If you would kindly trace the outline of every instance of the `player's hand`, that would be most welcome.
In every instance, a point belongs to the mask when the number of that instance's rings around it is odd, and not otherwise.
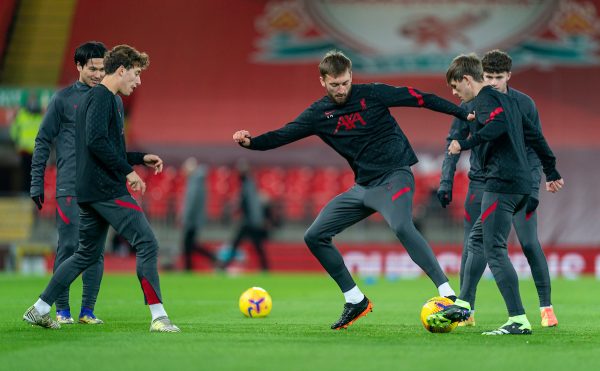
[[[452,140],[448,148],[448,153],[452,155],[460,154],[461,150],[461,147],[457,140]]]
[[[475,112],[471,112],[473,113],[469,113],[467,117],[467,120],[470,121],[474,121],[476,117]]]
[[[126,178],[129,185],[133,191],[138,192],[138,191],[142,193],[142,195],[144,194],[146,189],[146,185],[144,182],[135,171],[130,172],[132,173],[127,174]]]
[[[452,199],[452,189],[449,190],[441,188],[437,191],[437,197],[442,207],[445,208],[451,203]]]
[[[153,154],[146,154],[143,159],[144,162],[146,166],[153,168],[155,171],[154,173],[155,175],[163,171],[163,163],[162,159],[158,156]]]
[[[564,185],[564,181],[562,178],[554,181],[546,182],[546,190],[552,193],[555,193],[559,191]]]
[[[37,206],[38,210],[41,210],[43,206],[44,200],[44,193],[40,193],[42,194],[36,195],[31,197],[36,206]]]
[[[247,147],[250,145],[251,140],[251,136],[249,132],[245,130],[241,130],[236,132],[233,134],[233,140],[237,143],[241,144],[242,146]]]

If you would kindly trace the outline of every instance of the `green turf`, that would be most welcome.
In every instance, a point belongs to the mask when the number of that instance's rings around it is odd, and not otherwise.
[[[47,282],[47,277],[42,278],[0,275],[0,291],[2,300],[0,330],[0,370],[117,370],[126,369],[179,371],[188,369],[201,370],[419,370],[449,368],[456,370],[573,370],[595,369],[600,363],[600,317],[597,280],[589,278],[575,281],[557,280],[553,282],[553,301],[560,324],[558,328],[541,329],[535,291],[531,280],[522,281],[522,295],[535,333],[531,336],[483,337],[481,331],[495,328],[506,321],[505,308],[494,281],[482,280],[478,291],[477,326],[473,328],[460,328],[449,334],[431,334],[425,331],[419,321],[420,306],[437,292],[426,278],[391,282],[382,279],[370,284],[359,281],[363,291],[374,301],[374,312],[344,331],[331,331],[328,326],[340,315],[343,299],[334,283],[324,275],[255,275],[232,277],[217,275],[162,274],[161,281],[166,310],[182,331],[181,335],[149,333],[149,311],[142,303],[141,291],[135,275],[105,275],[95,314],[107,322],[103,326],[70,325],[58,330],[47,330],[27,325],[20,319],[23,313],[35,300]],[[273,311],[269,317],[262,319],[247,319],[237,309],[238,296],[249,286],[263,286],[273,297]],[[75,316],[79,309],[81,285],[78,279],[71,290],[72,311]]]

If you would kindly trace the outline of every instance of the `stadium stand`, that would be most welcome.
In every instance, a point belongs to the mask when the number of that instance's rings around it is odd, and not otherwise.
[[[338,194],[346,190],[353,185],[353,174],[350,170],[327,167],[312,168],[300,166],[286,168],[278,166],[268,167],[264,166],[254,171],[259,190],[269,196],[274,201],[283,205],[283,217],[289,221],[306,222],[312,220],[326,203]],[[156,221],[174,223],[182,207],[183,197],[185,193],[186,179],[182,170],[172,166],[166,166],[163,172],[157,175],[142,167],[135,169],[146,182],[148,192],[143,196],[136,196],[149,218]],[[239,180],[235,171],[226,166],[210,166],[208,173],[207,215],[210,221],[218,221],[231,216],[232,208],[236,202],[239,190]],[[55,196],[55,165],[46,168],[45,185],[46,202],[40,213],[42,218],[54,218],[56,205]],[[415,208],[427,202],[427,195],[437,188],[438,174],[417,174],[415,176],[417,187],[415,199]],[[468,182],[466,174],[458,171],[455,183],[455,196],[459,202],[452,203],[453,217],[459,221],[462,217],[462,205],[460,200],[465,198]],[[380,222],[384,220],[379,215],[371,220]]]

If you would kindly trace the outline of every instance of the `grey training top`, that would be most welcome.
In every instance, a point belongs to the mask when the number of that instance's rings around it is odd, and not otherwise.
[[[76,110],[82,96],[91,88],[87,85],[78,81],[73,84],[57,92],[51,100],[46,114],[43,120],[36,138],[31,169],[31,184],[30,193],[32,197],[39,195],[44,192],[44,177],[46,165],[53,145],[55,145],[57,158],[56,197],[71,196],[76,196],[75,189],[76,158],[75,153],[75,122]]]

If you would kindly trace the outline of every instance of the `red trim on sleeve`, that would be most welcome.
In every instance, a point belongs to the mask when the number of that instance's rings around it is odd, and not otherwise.
[[[499,115],[500,113],[504,112],[502,107],[498,107],[491,112],[489,118],[482,124],[484,125],[493,120],[494,120],[495,116]]]
[[[423,96],[415,91],[413,87],[408,87],[408,89],[409,93],[417,99],[419,107],[420,106],[424,106],[424,101]]]

